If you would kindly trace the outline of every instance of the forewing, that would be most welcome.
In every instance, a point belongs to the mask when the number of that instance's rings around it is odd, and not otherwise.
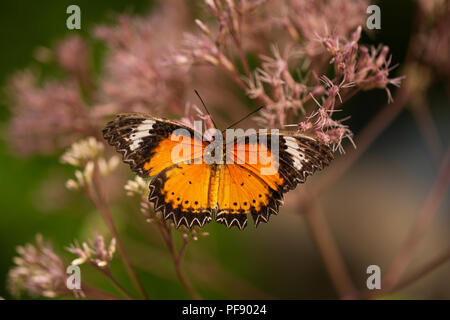
[[[202,156],[205,145],[200,136],[190,128],[178,122],[165,119],[157,118],[147,114],[131,113],[126,113],[122,114],[118,114],[115,119],[109,122],[103,131],[103,135],[109,144],[115,147],[118,152],[122,154],[123,161],[129,164],[132,170],[143,177],[153,176],[165,169],[173,165],[187,160],[191,160]],[[182,152],[173,152],[181,148]]]
[[[278,131],[252,135],[247,135],[242,138],[235,139],[233,147],[228,146],[225,152],[228,159],[233,159],[233,164],[227,163],[225,166],[230,173],[220,180],[218,211],[218,217],[229,217],[218,221],[229,225],[243,226],[246,221],[246,215],[250,212],[257,226],[261,221],[267,222],[271,214],[277,214],[283,198],[283,194],[295,188],[298,183],[304,183],[307,177],[316,171],[324,168],[333,158],[331,150],[328,146],[311,137],[294,132],[277,133]],[[226,194],[231,194],[230,199],[237,199],[229,204]],[[238,203],[237,210],[234,209],[234,203]],[[240,205],[246,203],[248,207]],[[229,182],[234,180],[234,184]]]

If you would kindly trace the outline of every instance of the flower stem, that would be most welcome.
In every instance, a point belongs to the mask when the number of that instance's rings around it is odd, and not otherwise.
[[[99,267],[97,269],[105,275],[120,292],[128,299],[133,299],[133,297],[119,282],[115,279],[109,269],[103,269]]]
[[[103,291],[85,284],[82,285],[82,290],[85,295],[92,298],[106,300],[119,300],[120,298],[116,296]]]
[[[251,72],[241,44],[241,42],[237,35],[233,33],[232,36],[232,38],[235,44],[239,57],[245,72],[246,76],[249,77],[251,76]]]
[[[428,148],[430,154],[436,166],[439,165],[439,161],[442,157],[443,151],[442,143],[435,123],[431,114],[429,106],[426,100],[423,98],[418,101],[412,100],[411,103],[413,104],[411,110],[413,116]]]
[[[181,283],[188,293],[192,299],[198,300],[201,299],[200,295],[196,292],[191,283],[185,276],[182,270],[182,262],[185,250],[187,245],[189,241],[183,238],[183,243],[181,247],[179,252],[177,253],[175,246],[173,242],[172,235],[170,230],[164,222],[162,222],[157,224],[158,228],[161,233],[162,237],[168,248],[171,254],[174,264],[175,270],[179,279]]]
[[[450,260],[450,248],[449,248],[442,254],[441,254],[412,274],[405,278],[401,281],[399,281],[395,287],[393,287],[391,291],[396,291],[408,286],[413,283],[422,278],[434,270]]]
[[[310,194],[306,206],[305,217],[312,236],[318,248],[324,262],[326,269],[337,292],[341,299],[355,299],[357,296],[357,291],[354,286],[334,238],[329,228],[319,204],[315,198],[315,195]]]
[[[100,184],[98,180],[98,173],[96,168],[93,175],[92,186],[88,187],[88,195],[91,200],[100,212],[106,224],[114,238],[116,239],[118,251],[121,257],[124,264],[126,270],[133,284],[139,293],[142,299],[148,299],[148,297],[141,282],[140,281],[132,265],[128,255],[122,242],[118,232],[111,215],[107,202]],[[98,197],[94,194],[97,193]]]
[[[384,283],[382,287],[388,289],[396,286],[401,276],[407,267],[417,246],[423,238],[427,229],[430,225],[435,214],[439,208],[440,204],[445,198],[446,191],[448,188],[450,181],[450,148],[443,159],[438,175],[434,184],[429,192],[427,197],[408,234],[400,250],[394,259],[386,275]]]
[[[411,274],[400,281],[394,286],[389,288],[383,288],[374,295],[371,291],[367,293],[366,298],[371,299],[379,299],[382,295],[398,291],[412,284],[421,279],[442,265],[450,260],[450,246],[444,252],[427,263],[416,271]]]

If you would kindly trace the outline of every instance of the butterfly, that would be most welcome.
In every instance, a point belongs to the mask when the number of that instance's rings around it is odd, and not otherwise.
[[[138,113],[121,113],[109,122],[103,130],[104,139],[121,154],[124,162],[130,165],[132,171],[145,178],[151,177],[148,200],[153,204],[155,211],[161,212],[164,219],[172,221],[176,227],[185,226],[189,228],[196,226],[201,227],[215,218],[216,222],[224,224],[229,228],[235,226],[242,230],[247,226],[247,217],[251,215],[256,227],[261,222],[267,222],[272,214],[276,215],[283,202],[283,194],[293,189],[300,183],[304,183],[308,176],[328,165],[333,158],[332,152],[329,146],[307,135],[295,132],[272,130],[246,133],[225,142],[211,141],[206,140],[194,129],[180,122]],[[209,163],[203,160],[205,154],[218,157],[224,161]]]

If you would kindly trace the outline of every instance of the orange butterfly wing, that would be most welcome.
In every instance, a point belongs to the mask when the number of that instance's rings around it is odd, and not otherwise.
[[[247,223],[247,215],[251,214],[256,226],[261,222],[267,222],[271,214],[277,214],[285,192],[294,189],[298,183],[303,183],[307,176],[326,166],[333,158],[330,148],[311,137],[296,133],[280,134],[272,135],[269,131],[267,134],[258,134],[254,136],[246,136],[242,139],[235,139],[231,148],[228,144],[227,159],[233,159],[234,164],[224,164],[219,176],[218,209],[216,216],[217,221],[230,227],[236,226],[243,230]],[[278,151],[278,157],[274,152]]]
[[[222,166],[219,176],[219,184],[217,202],[217,206],[216,221],[224,224],[228,227],[236,226],[240,229],[246,228],[247,220],[247,215],[251,214],[257,226],[262,221],[268,222],[268,217],[273,213],[276,214],[279,206],[282,202],[282,195],[278,190],[273,188],[262,179],[261,176],[251,171],[240,165],[234,164],[226,164]]]
[[[204,149],[208,145],[192,129],[178,122],[154,117],[148,114],[130,113],[118,114],[115,119],[109,122],[103,131],[104,138],[122,154],[123,161],[129,164],[132,170],[143,177],[154,176],[149,185],[150,190],[149,201],[154,204],[155,211],[162,211],[164,219],[171,219],[177,227],[184,225],[188,227],[196,226],[202,226],[211,220],[212,207],[208,201],[209,197],[209,187],[211,172],[210,166],[203,164],[186,164],[202,157]]]
[[[180,163],[187,160],[191,160],[202,156],[203,151],[207,144],[190,128],[178,122],[165,119],[157,118],[147,114],[135,113],[125,113],[117,115],[115,119],[109,122],[103,131],[103,135],[109,144],[115,147],[117,152],[121,153],[124,162],[130,165],[131,169],[142,177],[146,177],[153,176],[176,163]]]
[[[162,212],[164,219],[168,219],[172,220],[177,228],[182,225],[189,227],[197,226],[201,227],[206,223],[211,221],[213,209],[215,208],[214,200],[211,196],[211,191],[215,187],[211,188],[211,183],[215,178],[215,172],[212,167],[204,163],[198,164],[188,163],[180,163],[167,168],[154,177],[149,186],[150,188],[149,201],[154,204],[155,211]]]

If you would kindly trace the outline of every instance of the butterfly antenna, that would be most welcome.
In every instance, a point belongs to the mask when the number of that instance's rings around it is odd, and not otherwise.
[[[196,89],[194,89],[194,91],[198,97],[207,113],[209,116],[215,127],[216,129],[217,127],[217,126],[213,118],[212,118],[211,114],[207,108],[205,103],[204,102],[202,98]]]
[[[261,109],[265,107],[263,106],[260,107],[253,111],[248,114],[244,117],[239,120],[226,128],[226,129],[221,132],[223,132],[227,129],[228,129],[238,124],[252,115],[256,113],[261,110]]]

